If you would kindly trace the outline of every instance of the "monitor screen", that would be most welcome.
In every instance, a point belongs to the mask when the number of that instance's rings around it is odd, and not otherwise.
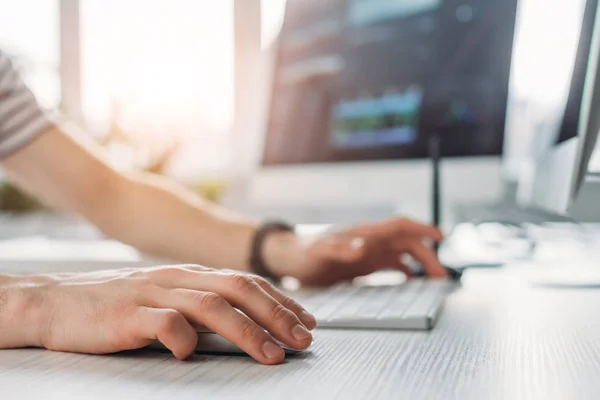
[[[263,164],[270,165],[427,157],[428,139],[432,133],[442,136],[442,156],[500,155],[502,151],[509,77],[517,0],[287,0],[275,67]]]

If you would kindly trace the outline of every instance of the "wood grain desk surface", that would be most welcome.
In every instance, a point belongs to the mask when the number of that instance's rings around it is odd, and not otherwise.
[[[0,399],[201,399],[210,398],[253,399],[585,399],[600,399],[600,290],[536,289],[502,270],[468,271],[462,288],[447,299],[445,310],[436,328],[430,332],[317,330],[311,353],[289,360],[282,366],[264,367],[245,357],[199,355],[187,362],[179,362],[168,354],[146,351],[106,356],[90,356],[56,353],[36,349],[0,351]]]

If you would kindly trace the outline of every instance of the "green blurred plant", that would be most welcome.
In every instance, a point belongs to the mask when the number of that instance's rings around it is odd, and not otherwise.
[[[218,202],[228,186],[227,182],[223,180],[215,180],[211,181],[207,180],[196,184],[192,188],[200,195],[204,198],[210,201],[214,202]]]
[[[32,196],[23,191],[11,183],[0,183],[0,210],[12,212],[26,212],[44,209],[45,207],[42,203]]]

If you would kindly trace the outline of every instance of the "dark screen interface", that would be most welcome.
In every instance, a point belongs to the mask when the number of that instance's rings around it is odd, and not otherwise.
[[[443,156],[497,155],[502,152],[510,67],[517,0],[288,0],[278,49],[263,164],[268,165],[428,157],[428,140],[431,134],[441,135]]]

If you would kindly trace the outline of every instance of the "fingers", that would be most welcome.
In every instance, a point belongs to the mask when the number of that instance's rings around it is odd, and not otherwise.
[[[230,290],[232,285],[222,280],[223,276],[224,278],[243,281],[238,283],[245,287],[245,281],[238,276],[233,271],[227,272],[223,270],[218,271],[204,267],[189,265],[185,265],[181,268],[177,267],[170,267],[153,270],[153,274],[157,279],[159,284],[164,287],[177,288],[184,288],[192,290],[211,291],[216,293],[220,293],[224,290]],[[306,327],[312,330],[317,325],[314,317],[295,301],[285,295],[263,278],[252,275],[246,275],[256,282],[261,289],[286,308],[292,311]],[[218,275],[218,280],[212,277]]]
[[[280,341],[296,349],[306,349],[312,342],[312,336],[305,325],[301,322],[298,315],[270,295],[251,276],[236,274],[213,274],[208,276],[206,282],[209,286],[211,291],[216,291],[234,306],[241,310],[267,330]],[[290,299],[287,304],[293,304]]]
[[[174,309],[158,308],[140,307],[134,317],[136,333],[142,336],[144,340],[154,341],[158,340],[167,348],[171,351],[177,359],[184,360],[193,354],[198,340],[197,332],[190,324],[182,314]]]
[[[440,242],[443,238],[442,232],[436,227],[419,223],[408,219],[403,218],[401,219],[395,219],[383,224],[382,229],[386,234],[394,235],[401,234],[407,234],[423,238],[429,238]]]
[[[261,278],[245,275],[220,273],[212,271],[194,270],[189,268],[165,267],[148,271],[151,279],[158,284],[161,290],[161,301],[157,302],[156,293],[150,294],[148,299],[154,307],[163,307],[174,308],[183,313],[185,317],[197,324],[203,325],[233,342],[260,362],[271,364],[281,362],[283,352],[280,346],[275,343],[265,329],[282,342],[293,348],[300,349],[307,348],[312,342],[312,336],[302,320],[312,329],[316,324],[313,317],[304,312],[301,306],[289,299]],[[187,298],[174,304],[169,292],[174,292]],[[239,313],[234,307],[243,311],[246,315]]]
[[[202,272],[180,271],[171,278],[177,280],[174,287],[178,288],[216,293],[233,306],[241,310],[249,317],[270,332],[277,339],[295,349],[306,349],[312,342],[312,336],[300,320],[298,315],[271,296],[249,275],[208,272]],[[291,300],[286,300],[287,304],[292,304]]]
[[[225,299],[214,293],[182,289],[158,291],[153,297],[162,307],[173,308],[177,310],[187,319],[192,322],[206,327],[237,345],[241,349],[259,362],[270,365],[282,363],[285,356],[283,350],[266,331],[245,315],[235,310]]]
[[[412,277],[413,275],[413,271],[408,265],[404,263],[399,255],[395,255],[391,261],[385,264],[388,265],[393,268],[402,272],[406,275],[407,279]]]
[[[260,287],[282,305],[296,314],[296,315],[309,330],[313,330],[317,325],[315,317],[304,309],[302,306],[292,299],[284,294],[267,281],[259,277],[255,277],[254,279]]]
[[[428,276],[435,277],[446,277],[446,272],[443,267],[442,267],[434,250],[426,246],[419,241],[413,240],[408,246],[408,251],[421,265]]]

